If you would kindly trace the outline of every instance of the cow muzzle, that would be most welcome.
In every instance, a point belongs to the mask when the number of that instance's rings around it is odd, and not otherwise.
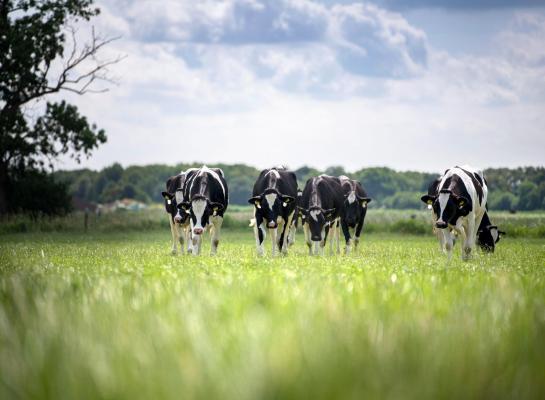
[[[311,240],[315,242],[320,241],[322,240],[321,236],[316,235],[312,235],[311,238]]]
[[[176,223],[180,223],[178,224],[182,223],[182,217],[180,215],[176,215],[174,218],[174,222]]]
[[[268,221],[267,227],[271,229],[277,228],[277,223],[274,221],[270,221],[269,223]]]
[[[436,227],[440,229],[444,229],[447,228],[448,224],[446,222],[442,221],[437,221],[436,223]]]
[[[194,227],[193,232],[195,235],[199,235],[203,234],[204,230],[203,228],[195,228]]]

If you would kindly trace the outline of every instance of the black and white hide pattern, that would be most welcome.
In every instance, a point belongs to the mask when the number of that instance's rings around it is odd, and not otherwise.
[[[371,201],[360,182],[351,179],[345,176],[340,176],[339,179],[342,187],[344,198],[344,202],[340,217],[340,222],[346,245],[345,250],[345,254],[349,254],[353,245],[355,251],[358,246],[366,215],[367,209],[367,204]],[[354,234],[352,237],[351,230]]]
[[[188,253],[191,248],[191,243],[189,239],[189,214],[181,210],[176,206],[184,201],[183,194],[184,185],[186,180],[186,172],[181,172],[180,174],[170,177],[166,182],[166,190],[162,192],[165,207],[169,220],[172,238],[172,254],[177,254],[178,249],[177,248],[179,243],[181,255],[184,253],[184,243],[188,242]]]
[[[435,222],[435,226],[439,231],[438,235],[442,235],[440,243],[450,260],[452,253],[454,236],[451,231],[455,231],[463,240],[462,258],[467,261],[475,247],[478,228],[485,213],[488,191],[487,185],[481,172],[469,166],[451,168],[445,172],[437,186],[437,194],[425,194],[421,199],[425,203],[432,206]]]
[[[247,201],[254,206],[254,230],[256,243],[256,247],[258,255],[264,255],[264,246],[263,244],[268,230],[271,236],[272,252],[273,257],[279,251],[284,254],[287,254],[288,246],[288,235],[296,207],[297,189],[297,181],[295,173],[282,167],[276,167],[262,170],[253,187],[252,197]]]
[[[218,246],[223,217],[228,205],[228,187],[222,170],[218,168],[210,168],[204,166],[198,169],[193,169],[188,172],[186,178],[186,182],[184,186],[184,201],[177,205],[179,209],[189,213],[192,248],[193,255],[199,255],[201,252],[202,238],[203,233],[210,227],[211,239],[211,255],[216,255]]]
[[[330,230],[332,230],[332,240],[330,240],[330,252],[334,254],[333,245],[336,238],[337,242],[337,252],[339,248],[338,221],[343,206],[344,198],[341,183],[339,178],[325,175],[311,178],[307,181],[302,196],[300,210],[304,219],[304,228],[305,238],[309,251],[309,255],[318,254],[323,255],[326,242]]]
[[[495,246],[499,241],[502,235],[506,235],[506,232],[499,230],[497,226],[492,224],[490,220],[487,212],[485,211],[477,232],[477,243],[483,251],[491,253],[495,252]]]

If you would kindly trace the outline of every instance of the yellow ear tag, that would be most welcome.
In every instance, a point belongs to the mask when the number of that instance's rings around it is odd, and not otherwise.
[[[428,200],[427,203],[428,205],[432,205],[433,201],[432,200]]]
[[[459,204],[461,206],[465,205],[465,201],[462,200]]]
[[[257,202],[255,203],[256,207],[260,209],[261,207],[260,202]]]
[[[287,207],[287,203],[285,202],[283,202],[283,207]]]
[[[216,207],[214,208],[213,209],[213,215],[216,216],[217,214],[218,208]]]

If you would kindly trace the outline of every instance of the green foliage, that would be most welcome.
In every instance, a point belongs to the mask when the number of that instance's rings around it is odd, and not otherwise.
[[[73,36],[72,46],[67,44],[67,34],[70,30],[69,24],[74,24],[81,20],[87,20],[98,14],[98,9],[92,7],[93,0],[5,0],[0,3],[0,95],[1,102],[0,117],[0,214],[20,206],[8,203],[7,186],[16,184],[15,180],[26,172],[30,174],[28,179],[32,179],[32,171],[43,171],[62,155],[67,155],[79,162],[82,156],[89,156],[94,149],[107,140],[104,131],[89,123],[85,117],[80,115],[76,107],[63,101],[56,103],[47,102],[42,115],[34,115],[30,119],[27,108],[35,104],[36,100],[64,90],[85,94],[95,80],[106,78],[100,72],[109,62],[101,64],[96,57],[97,51],[109,41],[100,41],[93,35],[93,41],[78,50]],[[96,65],[86,72],[82,67],[86,61]]]
[[[458,245],[454,259],[448,264],[431,233],[428,237],[380,235],[364,236],[359,253],[348,256],[308,257],[300,234],[288,257],[256,257],[251,229],[246,234],[223,232],[217,257],[170,256],[169,229],[154,234],[143,230],[128,234],[26,234],[0,237],[0,398],[67,399],[301,399],[479,399],[545,399],[545,320],[545,278],[543,240],[502,239],[494,255],[477,254],[471,262],[461,262]],[[204,254],[210,248],[206,240]]]
[[[101,202],[108,202],[125,197],[146,201],[159,202],[163,201],[160,194],[164,189],[166,180],[171,176],[190,167],[200,167],[200,163],[190,163],[173,166],[163,165],[133,166],[124,169],[120,164],[114,164],[100,171],[94,171],[86,169],[73,171],[62,171],[55,173],[55,178],[68,183],[74,195],[88,201]],[[304,187],[306,180],[322,173],[338,175],[345,174],[361,182],[374,202],[370,203],[371,208],[417,209],[425,207],[420,200],[421,195],[427,192],[427,186],[440,174],[407,171],[400,172],[387,168],[365,168],[349,174],[340,167],[331,167],[323,171],[306,166],[295,170],[300,188]],[[509,210],[513,209],[530,210],[545,209],[545,169],[541,167],[511,170],[507,169],[490,169],[485,172],[489,185],[489,209],[494,210]],[[230,188],[230,204],[246,205],[256,179],[260,170],[243,164],[220,164],[215,165],[223,169]],[[519,207],[519,196],[522,200]]]
[[[32,223],[36,223],[37,218],[42,214],[49,215],[64,215],[72,210],[72,198],[65,183],[57,182],[49,175],[41,172],[33,171],[26,171],[25,173],[16,176],[10,180],[8,187],[8,197],[11,208],[8,210],[13,213],[28,213],[32,218]]]

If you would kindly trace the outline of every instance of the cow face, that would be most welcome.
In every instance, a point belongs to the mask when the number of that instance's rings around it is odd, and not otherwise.
[[[447,228],[448,224],[455,225],[458,218],[467,215],[469,212],[469,200],[462,196],[455,195],[451,190],[444,189],[440,191],[438,196],[428,195],[422,196],[421,200],[432,207],[434,213],[437,218],[436,227],[440,229],[443,229]]]
[[[189,216],[189,211],[179,206],[184,202],[183,189],[180,188],[173,194],[169,192],[162,192],[162,195],[165,200],[167,207],[173,207],[173,211],[172,213],[174,222],[180,224],[184,224],[187,220]]]
[[[271,229],[276,229],[278,225],[277,218],[283,215],[283,210],[291,203],[296,200],[292,196],[284,195],[275,190],[267,190],[262,195],[253,197],[248,200],[249,203],[254,205],[257,213],[259,213],[265,220],[267,227]]]
[[[325,210],[319,207],[312,207],[309,209],[300,209],[304,216],[305,223],[308,224],[311,235],[311,241],[320,241],[324,239],[323,234],[324,229],[331,219],[335,213],[336,209],[331,209]]]
[[[189,212],[193,228],[193,233],[196,235],[201,235],[209,223],[210,217],[215,216],[225,208],[221,203],[216,203],[210,202],[205,196],[194,196],[191,202],[184,202],[177,206],[178,208]]]
[[[345,208],[344,217],[346,223],[349,227],[354,228],[363,215],[366,213],[367,205],[371,200],[370,198],[366,197],[361,197],[357,195],[353,190],[352,192],[345,196],[344,207]]]
[[[493,225],[489,225],[482,229],[478,229],[477,237],[478,243],[482,250],[486,252],[494,252],[495,248],[495,244],[498,243],[502,235],[505,235],[505,232],[499,230],[497,226]]]

